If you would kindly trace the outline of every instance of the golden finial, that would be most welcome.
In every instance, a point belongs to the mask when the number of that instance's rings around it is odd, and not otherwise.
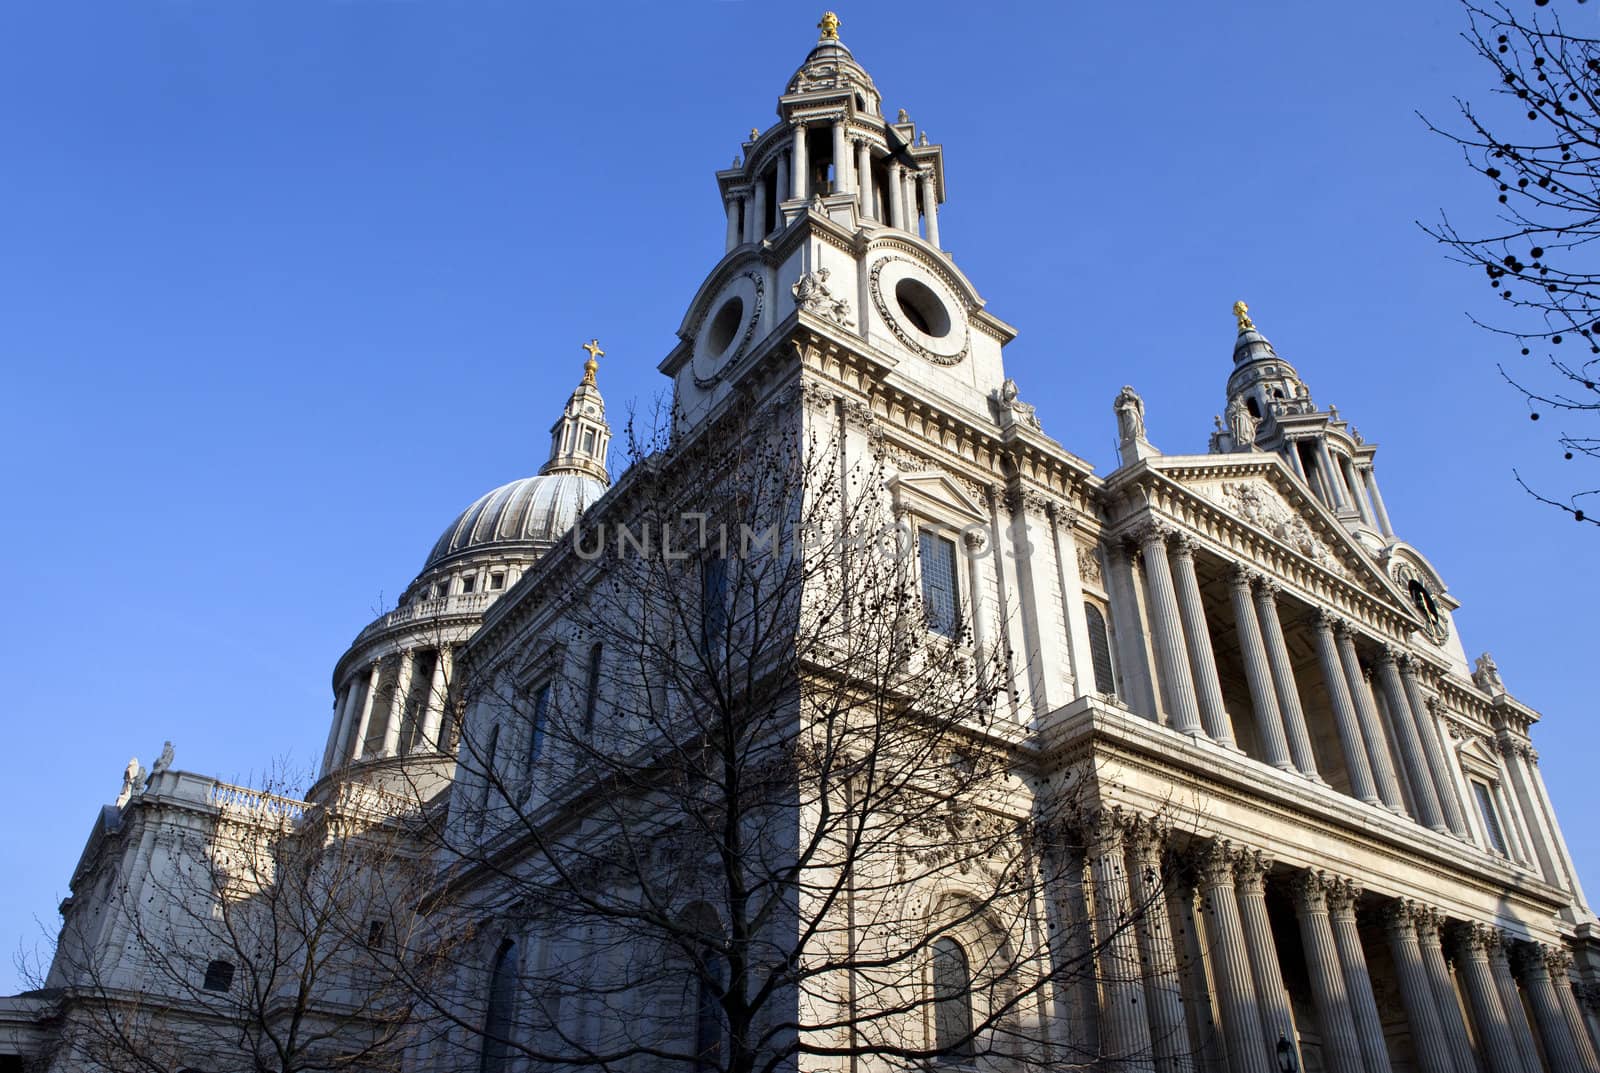
[[[1249,315],[1248,307],[1242,299],[1234,303],[1232,310],[1237,319],[1240,333],[1255,331],[1255,326]]]
[[[838,40],[838,30],[841,23],[837,15],[831,11],[825,11],[817,27],[821,30],[821,40]]]
[[[596,383],[596,375],[598,368],[598,357],[604,356],[605,352],[598,344],[597,338],[581,346],[590,355],[585,363],[583,383],[592,385]]]

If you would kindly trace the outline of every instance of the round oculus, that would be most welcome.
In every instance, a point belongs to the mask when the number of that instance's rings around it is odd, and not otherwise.
[[[970,343],[970,334],[961,303],[943,280],[914,261],[898,256],[881,258],[872,266],[869,276],[872,298],[879,314],[893,334],[912,351],[937,364],[955,365],[966,357]]]
[[[707,305],[696,332],[693,351],[693,369],[696,381],[703,385],[714,382],[726,368],[743,356],[753,338],[762,311],[764,287],[758,274],[752,272],[738,276],[723,287]]]

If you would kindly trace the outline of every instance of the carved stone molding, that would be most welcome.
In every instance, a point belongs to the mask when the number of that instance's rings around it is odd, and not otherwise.
[[[1102,570],[1098,557],[1093,548],[1079,546],[1076,553],[1079,575],[1081,581],[1097,585],[1102,584],[1103,577]]]

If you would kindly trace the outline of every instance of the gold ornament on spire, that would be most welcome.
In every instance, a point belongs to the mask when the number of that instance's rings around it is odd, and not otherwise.
[[[753,142],[758,140],[760,131],[755,127],[750,128],[749,141]]]
[[[598,368],[598,357],[604,356],[605,352],[598,344],[597,339],[593,339],[588,343],[584,344],[581,348],[588,352],[589,356],[585,363],[583,383],[591,385],[596,384],[596,375]]]
[[[1240,333],[1255,330],[1255,326],[1249,315],[1248,306],[1242,299],[1234,303],[1232,310],[1237,319]]]
[[[838,30],[841,24],[840,19],[833,11],[825,11],[818,25],[822,40],[838,40]]]

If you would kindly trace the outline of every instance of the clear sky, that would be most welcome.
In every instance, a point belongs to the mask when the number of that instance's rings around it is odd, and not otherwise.
[[[731,162],[747,130],[772,123],[776,98],[816,37],[819,3],[727,2],[544,4],[487,0],[58,0],[7,6],[0,77],[0,350],[5,406],[0,426],[1,559],[11,563],[0,641],[7,658],[8,777],[0,781],[0,941],[33,946],[37,919],[49,929],[99,805],[113,800],[130,753],[149,764],[169,737],[181,768],[243,779],[281,759],[313,764],[326,740],[333,662],[377,608],[391,606],[451,517],[484,490],[536,470],[592,335],[607,349],[600,378],[614,421],[667,386],[656,370],[702,277],[721,255],[725,221],[711,172]],[[1237,297],[1315,391],[1381,446],[1377,468],[1396,529],[1435,563],[1456,597],[1469,655],[1491,648],[1512,691],[1546,716],[1534,732],[1546,777],[1590,893],[1600,896],[1594,618],[1600,588],[1594,531],[1529,502],[1510,470],[1558,481],[1559,453],[1494,369],[1515,353],[1467,324],[1466,311],[1495,312],[1481,278],[1449,263],[1414,223],[1445,206],[1480,214],[1490,198],[1414,113],[1449,115],[1453,94],[1486,95],[1489,81],[1460,38],[1455,2],[1039,4],[873,3],[839,7],[843,36],[885,95],[945,147],[949,199],[940,216],[943,241],[998,315],[1021,328],[1006,364],[1051,434],[1107,472],[1114,463],[1113,395],[1126,382],[1144,394],[1151,439],[1169,453],[1203,452],[1230,368]]]

